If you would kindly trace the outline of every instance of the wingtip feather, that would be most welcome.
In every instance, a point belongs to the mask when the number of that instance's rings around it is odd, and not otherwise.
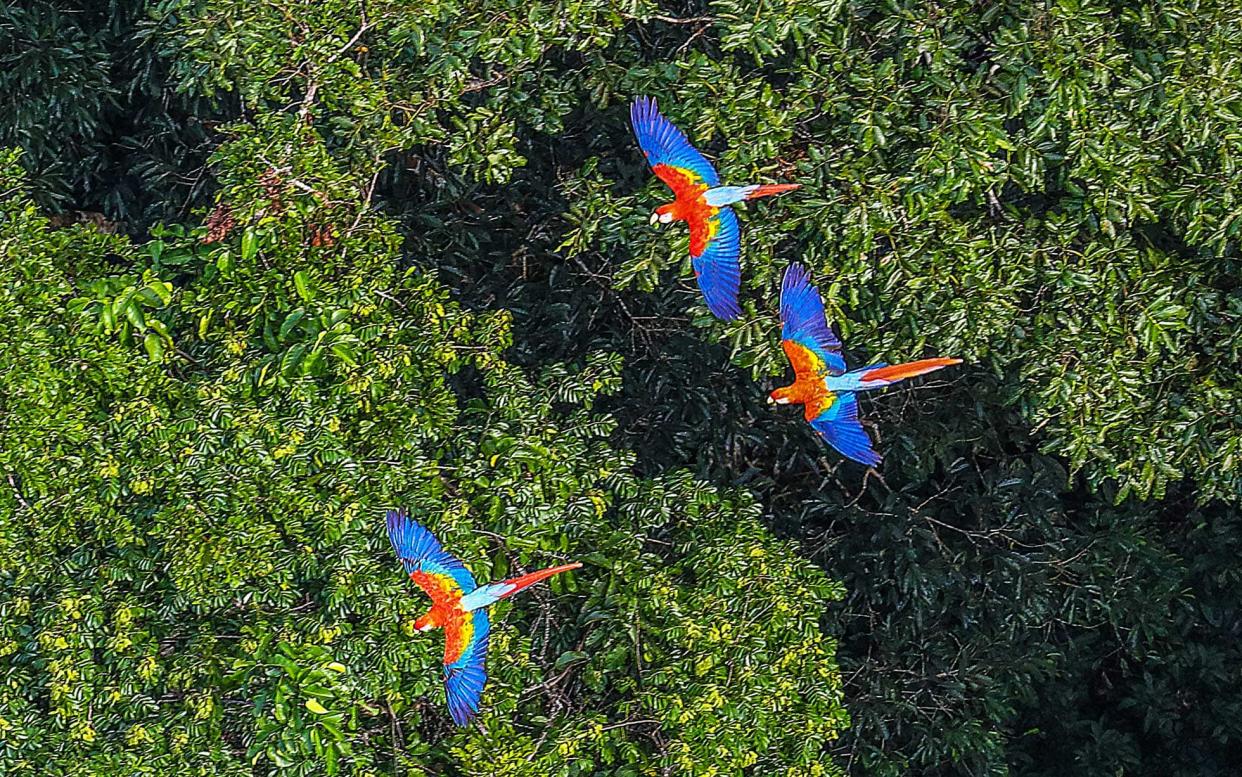
[[[386,526],[390,541],[396,549],[400,550],[398,547],[398,536],[401,532],[407,519],[406,512],[402,509],[390,509],[386,511]]]
[[[866,466],[876,467],[883,459],[875,450],[872,441],[858,419],[858,410],[857,397],[852,393],[843,393],[837,396],[837,401],[824,410],[811,424],[831,447],[844,456]]]
[[[782,281],[780,301],[780,310],[782,323],[787,324],[805,321],[812,326],[818,327],[823,317],[822,306],[818,290],[811,281],[809,274],[805,267],[798,263],[791,263],[787,269]]]
[[[710,299],[704,298],[710,312],[716,317],[722,320],[729,321],[735,320],[741,316],[741,309],[737,302],[731,299],[719,299],[714,301]]]
[[[800,287],[809,286],[809,280],[807,272],[804,266],[797,262],[793,262],[788,266],[782,280],[782,294],[792,291]]]
[[[659,115],[657,103],[655,98],[643,95],[635,98],[630,107],[631,122],[637,129],[640,125],[648,123],[655,117]]]

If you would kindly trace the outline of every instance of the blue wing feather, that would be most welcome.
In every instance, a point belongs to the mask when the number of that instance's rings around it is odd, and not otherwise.
[[[741,313],[738,301],[740,282],[740,232],[737,218],[733,211],[726,207],[711,218],[719,224],[716,234],[708,243],[700,256],[691,258],[698,283],[709,309],[717,317],[727,320],[737,318]]]
[[[449,575],[458,585],[464,595],[478,587],[473,577],[459,559],[445,551],[438,540],[431,532],[416,521],[408,517],[404,511],[388,510],[387,515],[387,528],[390,541],[397,554],[401,559],[407,575],[419,570],[435,574]]]
[[[717,172],[704,156],[692,146],[684,134],[675,126],[659,113],[655,98],[638,97],[631,106],[631,122],[638,141],[652,167],[662,164],[683,168],[692,171],[709,187],[717,186],[720,182]]]
[[[810,282],[807,272],[800,264],[794,263],[789,266],[783,279],[780,302],[780,316],[783,324],[782,339],[795,342],[812,351],[823,360],[831,375],[841,375],[847,370],[842,353],[842,344],[827,323],[822,301],[817,290]]]
[[[490,625],[486,610],[480,609],[472,612],[474,632],[471,641],[456,661],[444,667],[447,702],[451,717],[457,725],[465,725],[478,711],[487,675],[485,665],[490,635]]]
[[[846,392],[838,394],[835,402],[823,410],[810,424],[834,448],[843,455],[868,466],[876,466],[882,459],[874,449],[870,439],[859,422],[857,399],[855,394]]]

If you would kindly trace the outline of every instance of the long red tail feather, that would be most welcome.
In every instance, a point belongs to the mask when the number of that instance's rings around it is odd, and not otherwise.
[[[748,200],[764,197],[777,195],[782,193],[800,188],[800,184],[774,184],[770,185],[760,185],[748,194],[746,198]]]
[[[875,381],[879,380],[893,382],[928,373],[949,366],[961,363],[962,359],[952,358],[933,358],[902,364],[883,367],[864,373],[861,378],[866,381]]]
[[[559,573],[579,568],[583,565],[579,561],[569,564],[540,570],[504,581],[505,584],[515,586],[509,591],[498,598],[506,598],[532,585]]]

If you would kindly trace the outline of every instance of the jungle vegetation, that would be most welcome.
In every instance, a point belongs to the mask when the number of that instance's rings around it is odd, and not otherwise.
[[[0,773],[72,775],[1226,775],[1242,762],[1242,90],[1242,6],[1225,0],[1000,2],[887,0],[110,0],[25,0],[0,8],[0,564]],[[797,417],[763,402],[785,371],[776,318],[778,278],[792,260],[811,268],[852,364],[953,354],[967,363],[864,400],[864,417],[886,461],[876,472],[840,459]],[[443,707],[438,640],[409,629],[425,602],[400,572],[383,531],[382,510],[397,505],[423,520],[482,578],[577,558],[585,568],[496,611],[484,713],[475,727],[454,728]],[[627,126],[629,100],[651,94],[731,181],[798,181],[803,191],[742,209],[744,317],[728,324],[710,317],[692,283],[684,230],[650,228],[648,214],[667,194],[646,167]]]

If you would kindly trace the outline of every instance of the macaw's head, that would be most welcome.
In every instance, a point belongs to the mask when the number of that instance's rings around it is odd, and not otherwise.
[[[675,219],[673,211],[674,203],[669,203],[658,207],[651,215],[650,222],[653,226],[658,223],[663,224],[667,224],[671,222]]]
[[[415,620],[414,625],[414,629],[419,632],[425,632],[442,625],[439,621],[435,608],[433,608]]]
[[[769,394],[768,403],[782,405],[788,404],[793,400],[791,386],[777,388]]]

